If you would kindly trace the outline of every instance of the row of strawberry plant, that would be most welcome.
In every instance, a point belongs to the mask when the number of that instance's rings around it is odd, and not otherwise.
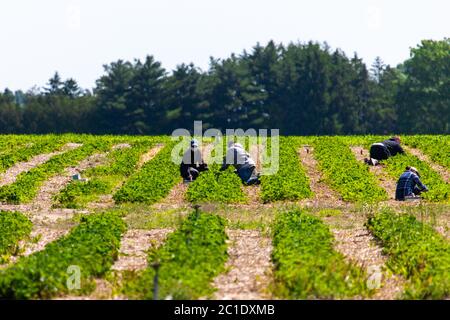
[[[179,165],[173,162],[171,156],[174,143],[167,141],[166,146],[150,161],[145,164],[141,169],[141,170],[132,175],[126,183],[115,193],[113,197],[116,203],[128,203],[140,202],[150,204],[157,202],[167,196],[175,184],[181,180],[179,172]]]
[[[62,172],[67,167],[75,165],[83,159],[97,151],[102,152],[107,150],[111,147],[111,143],[109,139],[98,137],[91,137],[89,138],[85,138],[85,142],[83,146],[66,152],[60,155],[54,157],[45,163],[19,175],[14,183],[0,187],[0,201],[10,203],[23,203],[32,200],[36,195],[39,187],[49,178]]]
[[[275,294],[282,298],[298,299],[315,298],[347,298],[357,295],[364,296],[370,293],[365,284],[366,274],[362,269],[346,261],[343,255],[333,249],[333,237],[327,226],[317,218],[298,210],[278,213],[273,226],[273,246],[272,259],[274,263],[274,270]]]
[[[432,228],[424,223],[418,221],[414,216],[396,213],[387,209],[385,209],[369,219],[367,224],[370,231],[383,243],[384,251],[388,256],[387,266],[395,272],[402,275],[409,280],[405,288],[404,297],[408,299],[439,299],[448,298],[450,293],[450,244]]]
[[[26,216],[21,213],[17,212],[12,212],[0,211],[0,264],[8,261],[9,256],[17,252],[18,248],[19,241],[29,236],[32,228],[32,223]]]
[[[0,299],[46,299],[56,296],[69,293],[74,294],[85,294],[94,288],[93,279],[104,276],[117,258],[122,235],[126,229],[126,225],[118,214],[110,213],[82,216],[80,224],[66,236],[47,245],[45,249],[28,256],[19,258],[17,263],[6,269],[0,271]],[[72,281],[79,275],[80,282]]]
[[[319,137],[314,140],[314,156],[318,161],[320,169],[323,173],[326,180],[335,190],[339,192],[343,200],[355,202],[374,202],[387,199],[386,191],[377,185],[376,177],[369,171],[369,167],[357,161],[354,155],[343,138],[335,137]]]
[[[133,146],[116,149],[109,153],[107,164],[99,166],[86,170],[82,175],[87,178],[89,182],[73,181],[56,196],[54,206],[68,208],[80,208],[85,207],[88,203],[97,199],[100,195],[111,194],[116,186],[117,186],[136,171],[140,157],[147,150],[154,144],[153,139],[145,139],[147,140],[127,141],[132,143]]]
[[[231,167],[223,171],[219,171],[219,166],[216,164],[211,166],[209,170],[201,173],[199,177],[194,182],[190,184],[186,194],[186,199],[193,203],[208,202],[231,203],[246,202],[246,197],[241,188],[242,184],[241,179],[234,173],[234,169]]]
[[[163,299],[169,297],[176,299],[195,299],[210,295],[214,290],[211,285],[213,278],[224,271],[224,265],[227,258],[227,251],[225,227],[225,220],[216,215],[200,212],[193,212],[187,217],[178,230],[170,234],[164,245],[155,251],[150,252],[148,259],[149,267],[134,279],[126,283],[124,291],[127,296],[134,298],[153,299],[153,282],[155,275],[155,264],[159,265],[159,297]]]
[[[36,155],[51,152],[61,147],[66,140],[60,136],[45,136],[43,137],[37,137],[33,139],[33,143],[23,145],[19,144],[20,148],[12,148],[7,152],[2,153],[0,156],[0,172],[2,172],[13,166],[15,164],[19,162],[28,161],[32,157]]]
[[[450,158],[449,154],[450,150],[450,137],[447,135],[420,135],[418,136],[407,136],[403,137],[403,141],[408,145],[414,148],[418,148],[427,155],[430,156],[431,160],[449,169],[450,169]]]
[[[261,198],[264,203],[282,200],[299,200],[312,196],[308,177],[306,175],[305,171],[300,162],[298,155],[299,142],[298,139],[291,137],[280,137],[279,158],[279,166],[278,171],[274,174],[261,176]],[[267,148],[271,149],[270,142]]]
[[[450,188],[449,184],[443,181],[442,177],[425,162],[413,155],[406,153],[404,154],[399,154],[381,162],[387,174],[394,179],[398,179],[405,170],[407,166],[412,166],[417,168],[421,175],[422,182],[428,187],[430,191],[422,194],[422,198],[435,202],[449,201],[450,197]],[[371,144],[378,141],[383,141],[389,137],[377,136],[359,136],[357,137],[349,137],[343,138],[348,145],[358,145],[369,149]]]

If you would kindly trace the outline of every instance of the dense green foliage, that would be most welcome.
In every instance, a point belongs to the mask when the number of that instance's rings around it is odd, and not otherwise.
[[[282,298],[300,299],[313,298],[345,298],[368,293],[365,283],[366,277],[364,272],[359,268],[346,262],[343,255],[333,250],[333,237],[326,225],[317,218],[300,211],[280,212],[277,216],[273,228],[273,249],[272,258],[274,266],[275,293]]]
[[[251,50],[222,59],[211,59],[209,70],[202,71],[193,65],[180,64],[169,74],[153,56],[132,62],[120,60],[105,65],[104,74],[99,77],[93,92],[81,90],[73,79],[62,80],[57,73],[50,79],[47,87],[42,90],[31,90],[27,92],[5,90],[0,96],[0,133],[45,133],[78,132],[125,134],[166,134],[179,127],[190,128],[194,120],[203,120],[205,127],[228,128],[279,128],[284,135],[388,133],[393,132],[416,133],[449,133],[450,103],[449,79],[450,69],[450,38],[439,41],[425,40],[411,50],[411,58],[397,67],[386,66],[378,57],[370,70],[358,55],[349,57],[340,49],[333,50],[325,43],[302,43],[276,44],[272,41],[264,45],[258,44]]]
[[[417,158],[417,157],[406,152],[406,154],[399,154],[386,160],[380,162],[384,166],[383,170],[394,179],[398,179],[408,166],[416,167],[419,171],[421,176],[421,181],[429,188],[429,192],[423,193],[420,195],[425,199],[436,202],[444,202],[450,200],[450,185],[444,181],[440,175],[436,172],[426,163]],[[354,137],[347,137],[341,138],[347,145],[359,145],[369,149],[372,143],[384,141],[390,137],[384,136],[358,136]],[[441,138],[442,141],[435,146],[428,148],[435,150],[441,145],[445,144],[446,138],[443,136],[436,136]],[[423,144],[427,144],[427,138],[425,137],[419,140]],[[408,141],[409,136],[402,137]],[[428,136],[432,140],[432,136]]]
[[[422,198],[435,202],[450,201],[450,185],[443,181],[442,177],[426,163],[420,160],[415,156],[408,154],[403,155],[398,155],[382,162],[386,165],[387,172],[394,178],[398,179],[408,165],[415,167],[419,170],[421,177],[421,181],[428,187],[429,191],[421,194]]]
[[[85,137],[85,142],[82,146],[53,157],[47,162],[19,175],[14,183],[0,187],[0,201],[10,203],[21,203],[29,201],[33,199],[42,183],[49,178],[61,172],[67,167],[75,165],[83,159],[97,151],[105,151],[111,147],[110,140],[108,139],[97,137]]]
[[[393,271],[406,277],[409,281],[405,289],[405,298],[410,299],[442,299],[448,297],[450,293],[450,246],[448,242],[434,230],[429,226],[418,221],[414,216],[395,213],[389,210],[385,210],[368,219],[368,227],[373,233],[378,238],[382,241],[384,248],[384,252],[388,254],[389,258],[387,264]]]
[[[7,260],[9,255],[13,254],[17,251],[19,242],[30,234],[32,227],[32,223],[26,216],[21,213],[17,212],[12,212],[0,211],[0,264]]]
[[[115,187],[136,171],[141,154],[148,150],[154,143],[147,138],[146,140],[132,142],[133,146],[129,148],[122,148],[111,151],[108,156],[108,160],[106,164],[89,169],[83,172],[83,176],[88,178],[88,182],[77,181],[73,181],[58,194],[55,198],[56,202],[55,206],[69,208],[78,208],[83,207],[88,203],[98,198],[99,195],[104,195],[112,193]]]
[[[418,136],[406,136],[402,138],[403,142],[412,147],[420,149],[423,153],[429,156],[431,160],[445,167],[450,170],[450,158],[449,154],[450,150],[450,137],[442,135],[433,136],[429,135],[422,135]]]
[[[3,152],[0,155],[0,172],[4,171],[12,166],[16,163],[25,161],[29,160],[32,156],[53,151],[62,145],[64,141],[61,137],[53,136],[44,136],[43,138],[35,136],[33,143],[28,143],[24,145],[23,143],[19,143],[16,148],[12,148],[4,153],[3,148],[2,149]]]
[[[240,179],[237,174],[234,173],[234,169],[230,166],[227,170],[219,171],[219,165],[212,165],[208,171],[202,172],[196,180],[190,184],[187,190],[186,197],[187,200],[194,203],[199,202],[209,202],[232,203],[245,201],[245,195],[241,188],[242,184]]]
[[[280,141],[279,158],[279,168],[277,173],[272,175],[265,175],[261,177],[261,198],[263,202],[270,202],[282,200],[297,200],[307,198],[312,195],[309,184],[309,180],[300,162],[298,155],[299,142],[295,138],[281,137]]]
[[[174,185],[181,180],[179,172],[179,165],[172,162],[171,158],[172,148],[174,143],[168,142],[164,148],[151,160],[144,165],[141,170],[132,175],[126,183],[115,193],[113,197],[116,203],[135,202],[141,202],[149,204],[154,203],[168,195],[168,194]]]
[[[170,235],[164,245],[155,251],[151,252],[148,258],[150,266],[136,279],[128,283],[125,287],[126,294],[134,298],[153,299],[153,282],[155,271],[152,266],[155,262],[159,264],[159,298],[163,299],[170,296],[174,299],[195,299],[209,295],[214,291],[211,284],[214,277],[224,271],[224,265],[227,258],[227,252],[225,226],[225,220],[216,215],[200,212],[192,212],[177,230]]]
[[[362,202],[375,202],[381,200],[385,200],[387,196],[386,192],[378,185],[375,176],[369,172],[369,168],[363,163],[358,162],[355,158],[352,152],[342,138],[336,137],[322,137],[316,139],[314,143],[314,157],[318,160],[320,168],[326,179],[334,189],[340,193],[343,200],[347,201]]]
[[[81,294],[93,289],[92,280],[96,277],[101,277],[108,271],[117,257],[121,238],[126,226],[119,215],[111,213],[97,214],[82,217],[79,225],[66,236],[47,245],[45,249],[28,256],[20,258],[17,263],[6,269],[0,271],[0,299],[33,299],[42,298],[47,299],[64,293]],[[81,272],[80,277],[80,289],[69,290],[67,283],[71,275],[70,266],[78,266]]]

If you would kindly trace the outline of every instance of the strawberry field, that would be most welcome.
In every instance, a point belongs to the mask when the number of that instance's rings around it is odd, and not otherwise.
[[[280,137],[278,170],[272,175],[262,175],[260,185],[245,186],[231,168],[220,172],[220,164],[212,164],[196,181],[185,184],[180,176],[178,164],[172,162],[173,150],[177,143],[167,136],[100,136],[67,134],[35,136],[0,135],[0,299],[359,299],[445,299],[450,297],[450,187],[449,182],[450,136],[401,136],[407,154],[393,157],[376,167],[369,167],[363,162],[372,143],[384,140],[388,136]],[[430,189],[421,200],[403,202],[393,201],[396,181],[407,165],[420,170],[422,182]],[[244,143],[263,174],[271,164],[273,141],[255,140]],[[204,156],[207,162],[217,154],[205,139],[202,147],[209,150]]]

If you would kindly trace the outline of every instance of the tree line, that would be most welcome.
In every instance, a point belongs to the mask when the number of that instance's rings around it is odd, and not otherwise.
[[[411,50],[409,59],[395,67],[387,65],[378,57],[369,69],[355,53],[351,58],[339,49],[333,50],[325,43],[310,42],[304,43],[277,44],[272,41],[264,45],[257,44],[250,52],[245,51],[238,55],[234,54],[225,59],[210,58],[209,70],[203,71],[192,64],[180,64],[169,74],[152,55],[142,60],[127,61],[119,60],[104,66],[104,73],[97,81],[93,91],[81,89],[74,79],[62,79],[57,72],[44,88],[13,92],[7,89],[0,93],[0,133],[62,133],[67,132],[105,134],[169,134],[176,128],[192,129],[194,120],[202,120],[205,128],[278,128],[283,135],[295,135],[419,133],[449,133],[450,105],[450,38],[438,41],[425,40]]]

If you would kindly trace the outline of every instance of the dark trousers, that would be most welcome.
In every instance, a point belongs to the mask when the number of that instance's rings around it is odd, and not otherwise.
[[[240,177],[243,183],[248,184],[253,184],[258,182],[258,178],[255,174],[255,166],[253,165],[243,164],[237,171],[238,176]]]
[[[372,145],[370,149],[370,158],[378,160],[385,160],[389,158],[390,154],[388,149],[387,148],[387,147],[380,145]]]

